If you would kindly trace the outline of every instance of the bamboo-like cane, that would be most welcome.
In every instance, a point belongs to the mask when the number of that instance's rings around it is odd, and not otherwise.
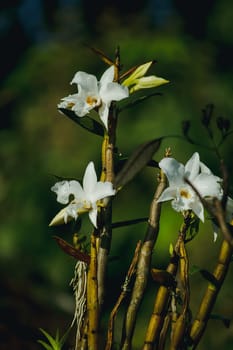
[[[168,308],[170,302],[171,292],[171,287],[163,285],[159,287],[155,300],[153,311],[148,326],[144,342],[143,350],[153,350],[155,345],[158,344],[160,332],[163,326],[165,317],[167,316]],[[184,222],[181,228],[177,242],[173,253],[171,257],[170,262],[166,270],[170,274],[175,277],[177,272],[179,260],[180,244],[184,240],[185,236],[190,224],[191,216],[188,212],[185,217]],[[180,318],[180,324],[182,321]]]
[[[159,229],[159,222],[161,210],[161,203],[156,202],[166,186],[166,179],[165,175],[161,171],[160,181],[155,192],[151,205],[147,231],[146,232],[143,244],[141,249],[137,267],[136,278],[132,293],[132,295],[128,309],[126,314],[124,327],[123,332],[122,346],[122,350],[127,350],[131,349],[132,338],[136,322],[137,313],[140,306],[147,283],[149,272],[150,272],[152,251],[158,235]]]
[[[100,312],[104,303],[105,291],[105,286],[106,272],[109,252],[111,247],[112,231],[111,225],[112,219],[112,199],[106,199],[107,206],[102,210],[102,215],[103,225],[100,233],[98,249],[98,268],[97,272],[98,286],[98,298],[99,302]],[[112,183],[114,182],[114,155],[116,139],[117,115],[116,105],[112,102],[108,118],[108,134],[105,135],[102,146],[102,173],[101,177],[102,181],[108,181]],[[115,81],[118,81],[119,77],[120,57],[118,48],[116,53],[115,70]]]
[[[87,291],[87,302],[88,324],[88,350],[99,350],[98,345],[99,318],[99,310],[98,295],[97,272],[97,256],[96,241],[96,237],[94,233],[91,236],[90,260],[89,268],[88,272]]]
[[[137,262],[138,262],[139,253],[141,248],[141,241],[139,241],[136,247],[134,255],[125,279],[124,283],[122,287],[122,291],[113,309],[112,309],[109,321],[108,328],[107,341],[106,345],[105,350],[111,350],[113,345],[114,329],[114,324],[115,318],[122,302],[127,295],[129,291],[128,289],[133,275],[134,275]]]
[[[207,326],[208,321],[212,310],[221,287],[223,283],[227,273],[231,259],[232,253],[233,253],[233,249],[231,245],[227,240],[223,240],[220,250],[217,264],[213,272],[213,279],[216,282],[211,283],[211,281],[208,285],[203,298],[200,305],[196,318],[193,323],[191,328],[190,335],[191,340],[192,344],[192,348],[189,349],[195,349],[197,346]]]
[[[189,282],[189,263],[187,254],[185,246],[184,237],[179,243],[179,252],[180,274],[180,281],[181,281],[184,292],[183,305],[182,311],[175,323],[172,334],[171,341],[170,350],[177,350],[181,349],[181,345],[185,335],[188,315],[190,295]]]
[[[223,234],[224,239],[221,245],[217,263],[212,275],[213,279],[208,285],[204,295],[201,302],[199,309],[190,331],[190,340],[192,347],[189,349],[195,349],[199,343],[203,334],[205,330],[217,297],[223,283],[227,274],[233,253],[232,232],[228,227],[232,227],[227,225],[225,219],[225,214],[221,203],[218,199],[214,199],[213,204],[215,209],[214,213]]]

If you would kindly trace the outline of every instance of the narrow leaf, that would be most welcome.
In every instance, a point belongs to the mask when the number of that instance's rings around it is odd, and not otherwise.
[[[148,217],[142,217],[144,218],[139,218],[130,220],[122,221],[114,223],[113,222],[111,226],[114,230],[114,228],[118,228],[127,226],[139,223],[148,221]]]
[[[77,124],[83,128],[94,134],[101,136],[104,136],[104,128],[100,123],[93,119],[87,116],[79,117],[75,114],[75,112],[69,109],[61,108],[59,108],[59,112],[60,111],[65,115],[72,120]]]
[[[64,240],[57,236],[52,237],[54,238],[62,250],[67,254],[73,257],[78,260],[82,261],[88,264],[90,263],[90,257],[89,255],[84,253],[77,249],[76,249],[71,245]]]
[[[55,350],[60,348],[57,346],[59,345],[53,337],[43,329],[41,327],[40,330],[44,335],[47,339],[51,345],[51,348]],[[47,349],[49,349],[49,345],[46,346],[48,346]],[[41,342],[40,340],[39,342]],[[44,344],[46,344],[45,342]]]
[[[120,112],[126,109],[133,107],[142,102],[150,98],[151,97],[155,96],[159,95],[157,96],[162,96],[162,93],[154,92],[149,94],[148,94],[140,97],[126,104],[119,108],[119,112]]]
[[[142,144],[138,147],[136,149],[128,159],[127,161],[120,172],[116,175],[115,182],[115,188],[119,189],[125,185],[135,177],[147,164],[152,158],[154,154],[159,148],[163,137],[156,139],[153,140]]]
[[[41,344],[46,350],[54,350],[51,345],[48,344],[41,340],[36,341]]]

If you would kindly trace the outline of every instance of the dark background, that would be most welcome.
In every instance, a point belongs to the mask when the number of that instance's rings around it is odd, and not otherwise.
[[[72,320],[73,306],[72,288],[68,285],[72,277],[75,261],[59,249],[52,237],[56,233],[71,242],[69,227],[54,229],[47,227],[50,221],[60,208],[49,188],[56,182],[54,175],[66,177],[81,177],[88,162],[93,159],[99,170],[101,140],[96,136],[89,134],[58,113],[56,106],[60,99],[75,90],[69,84],[75,72],[82,70],[100,77],[106,67],[88,47],[97,47],[113,58],[116,47],[120,45],[121,59],[124,70],[155,58],[156,64],[150,72],[170,80],[170,84],[157,89],[164,95],[149,99],[144,103],[122,113],[119,122],[118,145],[120,152],[127,156],[139,143],[164,135],[181,134],[181,120],[191,120],[191,135],[199,142],[210,145],[207,135],[200,122],[203,108],[209,103],[215,104],[214,117],[222,116],[233,121],[232,85],[233,77],[232,63],[233,23],[232,19],[233,5],[231,1],[225,0],[187,2],[167,0],[133,1],[15,0],[1,1],[0,3],[0,41],[1,53],[0,76],[0,203],[1,207],[0,236],[0,349],[38,349],[42,347],[35,342],[40,338],[39,326],[54,334],[57,328],[63,333]],[[153,169],[146,169],[115,199],[114,216],[115,221],[147,216],[157,176]],[[142,238],[145,230],[145,224],[114,231],[111,255],[120,257],[110,264],[108,286],[109,294],[108,307],[115,301],[138,239]],[[208,219],[196,239],[189,246],[191,265],[213,269],[222,236],[213,244],[212,228]],[[153,264],[159,268],[166,267],[169,243],[174,241],[182,218],[172,211],[168,202],[163,209],[161,232],[153,258]],[[165,139],[155,159],[162,159],[165,147],[172,146],[173,155],[181,162],[186,162],[196,150],[200,152],[201,158],[216,174],[220,175],[219,164],[214,153],[205,148],[192,145],[178,138]],[[198,349],[230,349],[233,345],[233,328],[226,329],[220,321],[212,320]],[[232,319],[232,268],[218,299],[214,312]],[[134,349],[139,349],[144,336],[146,321],[153,306],[153,285],[148,292],[140,314]],[[206,284],[198,273],[191,277],[193,308],[194,314]],[[232,179],[232,137],[220,148],[229,170],[229,178]],[[89,228],[86,222],[83,229],[86,234]]]

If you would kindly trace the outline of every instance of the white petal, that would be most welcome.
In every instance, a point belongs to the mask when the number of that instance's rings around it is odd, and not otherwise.
[[[101,199],[102,199],[106,197],[115,195],[115,191],[116,192],[113,188],[113,186],[111,182],[97,182],[96,186],[95,187],[95,191],[92,193],[91,198],[92,203],[94,203]]]
[[[78,203],[73,203],[69,204],[66,208],[66,211],[64,217],[64,222],[67,223],[68,219],[73,218],[76,220],[78,216],[78,210],[81,206],[81,203],[77,204]]]
[[[185,177],[186,177],[191,181],[193,181],[198,174],[199,174],[200,170],[200,158],[198,153],[196,151],[186,164],[185,167]]]
[[[102,104],[98,111],[100,118],[102,121],[106,129],[107,131],[108,129],[108,120],[109,112],[109,108],[108,104],[104,103],[102,103]]]
[[[69,180],[69,190],[70,194],[73,194],[75,199],[79,201],[82,201],[86,199],[84,190],[83,189],[79,182],[75,180],[71,180],[70,182]]]
[[[174,187],[169,187],[165,189],[157,201],[157,202],[161,202],[173,199],[175,198],[177,193],[177,189]]]
[[[59,108],[69,108],[76,103],[78,96],[77,92],[76,94],[69,95],[61,99],[62,103],[61,101],[57,106]]]
[[[85,99],[78,99],[75,104],[72,108],[72,109],[75,113],[77,116],[82,117],[88,114],[94,107],[93,105],[87,104]]]
[[[201,161],[200,164],[201,173],[212,174],[211,170],[203,163]]]
[[[97,228],[97,208],[95,208],[90,211],[89,212],[89,216],[90,220],[94,226],[95,227]]]
[[[190,203],[190,209],[192,209],[192,210],[201,221],[204,222],[204,209],[202,204],[198,198],[194,201],[195,202]]]
[[[67,181],[63,181],[55,183],[55,185],[51,187],[51,190],[55,192],[57,195],[57,201],[62,204],[67,204],[69,201],[69,197],[70,193],[69,188],[69,182]]]
[[[111,83],[109,83],[100,87],[99,93],[102,100],[103,101],[107,103],[108,102],[115,101],[119,101],[129,96],[129,92],[127,87],[121,86],[120,84],[113,82]]]
[[[219,181],[219,178],[213,175],[211,175],[204,173],[200,173],[193,182],[193,186],[195,187],[202,197],[208,196],[220,198],[222,193],[222,190],[220,185],[218,181]]]
[[[113,82],[114,76],[114,65],[113,65],[109,67],[103,74],[100,80],[100,86],[102,86],[108,84],[109,82]]]
[[[183,176],[184,178],[184,165],[178,162],[173,158],[165,157],[167,158],[163,158],[159,163],[160,168],[161,168],[166,175],[168,179],[169,183],[169,185],[176,185],[174,186],[180,185],[184,183]]]
[[[79,86],[77,87],[80,88],[85,91],[90,93],[91,92],[94,94],[98,94],[98,89],[97,78],[93,75],[89,74],[85,72],[80,71],[76,73],[72,81],[71,80],[71,84],[75,83]]]
[[[93,162],[89,162],[89,163],[85,171],[84,177],[83,180],[83,188],[87,198],[89,201],[91,197],[93,192],[95,191],[95,189],[97,182],[97,176],[95,171],[94,164]]]

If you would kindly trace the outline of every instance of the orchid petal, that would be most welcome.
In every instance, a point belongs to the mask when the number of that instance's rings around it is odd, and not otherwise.
[[[184,178],[184,169],[185,171],[184,165],[178,162],[173,158],[171,158],[165,157],[167,158],[163,158],[159,163],[159,166],[163,171],[166,175],[169,182],[169,185],[178,185],[184,183],[183,176]]]
[[[204,163],[200,162],[200,165],[201,173],[205,173],[210,175],[213,173],[211,171]]]
[[[106,103],[102,103],[102,104],[98,111],[99,113],[100,118],[102,121],[107,131],[108,129],[108,119],[109,111],[109,107]]]
[[[69,194],[70,196],[69,189],[69,182],[67,181],[63,181],[55,183],[55,185],[51,187],[51,190],[57,194],[57,201],[62,204],[67,204],[69,201]]]
[[[94,75],[86,73],[87,72],[78,71],[80,72],[77,72],[71,82],[71,84],[77,83],[78,87],[85,91],[89,93],[91,92],[94,94],[98,94],[98,84],[97,79]]]
[[[194,202],[190,203],[190,209],[192,209],[192,210],[201,221],[204,222],[204,209],[202,204],[198,198]]]
[[[101,98],[103,102],[119,101],[129,96],[129,92],[127,87],[121,86],[120,84],[113,82],[112,82],[105,85],[101,85],[99,93]]]
[[[84,191],[86,194],[86,198],[89,199],[94,191],[97,183],[97,176],[95,170],[94,163],[90,161],[85,171],[83,181],[83,187]]]
[[[175,198],[177,193],[177,189],[174,187],[169,187],[165,189],[162,193],[157,201],[157,202],[161,202],[173,199]]]
[[[213,175],[211,175],[204,173],[200,173],[195,179],[193,182],[193,185],[202,197],[208,196],[220,198],[222,191],[221,187],[218,181],[219,181],[219,178]]]
[[[89,212],[89,216],[90,220],[96,229],[97,227],[97,208],[95,208],[90,211]]]
[[[85,193],[82,187],[79,182],[75,180],[71,180],[70,182],[69,180],[70,194],[74,194],[75,199],[81,201],[86,199]]]
[[[191,181],[193,181],[198,174],[200,170],[200,160],[199,155],[196,151],[191,158],[188,161],[185,166],[185,177],[186,177]]]
[[[107,69],[106,70],[103,74],[100,80],[100,86],[105,85],[106,85],[111,82],[113,82],[114,78],[114,65],[111,66]]]
[[[96,186],[95,187],[95,191],[91,194],[90,199],[92,203],[95,202],[96,202],[101,199],[105,198],[109,196],[113,196],[114,195],[116,191],[114,190],[111,182],[97,182]]]

